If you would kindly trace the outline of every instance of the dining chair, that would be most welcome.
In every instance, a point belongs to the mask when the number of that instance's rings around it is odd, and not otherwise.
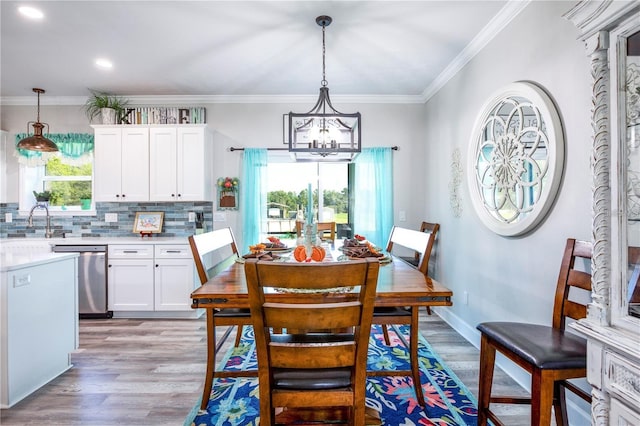
[[[367,356],[373,308],[375,300],[379,266],[378,259],[369,258],[346,262],[314,263],[274,262],[249,259],[244,263],[258,362],[260,417],[261,424],[270,425],[317,421],[337,421],[354,426],[381,424],[377,411],[365,408],[365,391],[367,371]],[[284,330],[277,334],[272,329]]]
[[[420,380],[420,373],[418,359],[419,312],[417,307],[375,307],[373,317],[373,324],[381,324],[386,345],[391,344],[387,326],[395,324],[404,324],[410,326],[410,336],[408,344],[403,338],[399,336],[405,345],[409,348],[412,377],[416,396],[418,402],[422,407],[425,403]],[[420,270],[423,274],[427,275],[429,260],[439,226],[439,224],[432,224],[433,231],[428,233],[423,231],[414,230],[393,226],[386,249],[390,253],[394,253],[400,249],[404,250],[404,254],[399,256],[401,259],[406,258],[408,263]],[[413,262],[417,255],[417,263]]]
[[[531,425],[550,425],[553,406],[557,426],[568,425],[565,395],[565,388],[570,390],[589,403],[591,399],[590,394],[567,380],[586,377],[587,358],[586,353],[587,348],[586,339],[564,330],[569,319],[578,319],[586,317],[587,305],[591,291],[591,275],[588,271],[592,254],[591,243],[569,238],[566,244],[557,282],[551,326],[516,322],[483,322],[476,327],[481,333],[478,409],[478,425],[486,425],[489,419],[496,425],[504,425],[490,409],[490,403],[509,404],[531,404]],[[491,396],[496,351],[503,355],[531,374],[531,398],[524,398],[509,396]]]
[[[188,238],[197,272],[201,285],[205,284],[209,279],[225,269],[239,258],[236,242],[231,228],[226,228],[190,236]],[[232,330],[233,326],[237,326],[235,346],[239,344],[244,325],[251,325],[251,318],[249,309],[229,308],[223,309],[206,309],[206,315],[208,340],[210,344],[207,348],[207,362],[205,382],[202,396],[201,409],[205,409],[208,403],[214,377],[216,373],[215,368],[215,359],[220,347]],[[219,325],[228,327],[220,342],[216,345],[216,329]]]
[[[335,242],[336,230],[336,222],[317,222],[317,227],[318,235],[320,235],[321,239],[325,240],[325,233],[329,231],[329,239],[331,242]],[[304,224],[304,222],[296,222],[296,232],[298,238],[302,237],[302,233]]]

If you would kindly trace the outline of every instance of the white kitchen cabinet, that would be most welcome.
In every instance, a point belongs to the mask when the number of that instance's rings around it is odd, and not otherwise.
[[[211,154],[212,150],[211,135],[205,125],[190,125],[186,126],[176,126],[150,127],[150,201],[207,201],[212,200]]]
[[[132,202],[149,200],[149,129],[145,126],[93,126],[95,130],[94,161],[94,201],[108,201]]]
[[[165,317],[176,317],[185,318],[200,316],[201,312],[191,308],[190,294],[196,287],[194,264],[189,246],[185,244],[124,244],[120,245],[108,245],[108,306],[116,318]]]
[[[156,311],[192,311],[190,295],[195,288],[194,271],[194,264],[189,246],[187,245],[155,245],[154,306]]]
[[[108,245],[108,309],[114,311],[114,316],[116,311],[154,311],[154,278],[153,245]]]

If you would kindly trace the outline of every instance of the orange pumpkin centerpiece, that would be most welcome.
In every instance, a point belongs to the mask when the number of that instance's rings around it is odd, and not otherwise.
[[[293,255],[295,259],[299,262],[309,261],[311,260],[319,262],[325,258],[326,254],[325,249],[319,246],[312,246],[310,256],[307,255],[305,246],[299,244],[294,250]]]

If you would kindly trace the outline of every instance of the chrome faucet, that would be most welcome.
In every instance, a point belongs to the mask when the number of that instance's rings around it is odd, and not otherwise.
[[[38,203],[33,206],[30,211],[28,221],[28,227],[33,227],[33,213],[35,209],[40,208],[44,208],[46,212],[46,221],[45,238],[50,238],[53,236],[53,232],[51,229],[51,223],[49,211],[47,205]]]

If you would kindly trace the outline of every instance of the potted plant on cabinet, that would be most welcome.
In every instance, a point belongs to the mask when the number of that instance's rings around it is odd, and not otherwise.
[[[119,124],[127,112],[126,106],[128,105],[128,100],[120,97],[101,92],[91,91],[91,95],[87,100],[84,107],[86,114],[90,121],[91,121],[99,115],[102,117],[102,124]]]

